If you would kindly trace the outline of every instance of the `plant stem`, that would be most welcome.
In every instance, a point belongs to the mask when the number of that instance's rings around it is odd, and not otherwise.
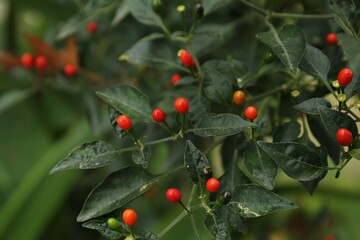
[[[275,18],[284,18],[303,19],[322,20],[333,19],[337,18],[337,14],[307,14],[287,13],[283,13],[273,12],[266,9],[260,7],[248,1],[244,0],[239,0],[241,4],[242,4],[268,18],[268,19],[272,17]]]
[[[160,239],[170,230],[185,217],[188,215],[188,214],[189,213],[184,210],[181,214],[176,217],[169,225],[158,234],[158,239]]]
[[[273,89],[258,95],[251,97],[248,98],[248,101],[253,101],[258,100],[265,97],[272,95],[276,93],[284,90],[287,89],[287,84],[282,84],[284,85],[281,85]]]
[[[193,215],[191,214],[190,213],[190,218],[192,227],[196,236],[196,239],[198,240],[202,239],[200,237],[200,235],[197,229],[195,220]]]
[[[159,23],[161,28],[167,37],[167,38],[171,40],[171,33],[170,31],[164,22],[162,18],[160,18],[160,22]]]

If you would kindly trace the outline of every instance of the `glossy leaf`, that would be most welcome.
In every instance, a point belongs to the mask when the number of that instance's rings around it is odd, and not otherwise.
[[[136,119],[140,121],[152,121],[152,108],[149,101],[148,97],[144,95],[141,91],[134,87],[129,85],[116,85],[115,87],[109,88],[97,93],[98,96],[114,108],[126,115],[132,119]]]
[[[246,121],[237,115],[225,113],[223,114],[217,114],[203,118],[198,124],[195,128],[187,130],[192,132],[199,136],[203,137],[218,136],[227,136],[234,135],[238,133],[247,128],[254,127],[256,126],[253,123]]]
[[[316,116],[309,116],[311,115],[307,116],[308,123],[312,133],[317,140],[318,140],[321,145],[325,146],[329,155],[333,161],[336,165],[339,164],[340,158],[340,146],[336,139],[330,137],[329,134],[323,124],[320,117]]]
[[[125,3],[128,8],[133,16],[137,19],[136,20],[144,24],[149,25],[159,26],[161,21],[159,17],[153,10],[151,5],[151,1],[145,0],[135,0],[137,1],[131,0],[126,0]]]
[[[275,132],[273,136],[273,141],[276,142],[295,142],[300,134],[301,132],[300,125],[296,120],[292,120],[291,122],[284,124],[276,128]]]
[[[232,94],[233,92],[231,84],[229,81],[234,77],[232,73],[232,66],[228,62],[221,60],[209,60],[202,65],[203,76],[204,86],[204,91],[208,98],[215,102],[219,103],[230,102],[232,98]]]
[[[349,130],[354,135],[352,136],[357,136],[358,132],[357,127],[355,122],[351,117],[344,113],[334,110],[319,106],[318,109],[320,116],[322,122],[330,137],[336,141],[337,141],[336,136],[336,132],[341,128],[345,128]]]
[[[331,108],[331,106],[330,102],[322,98],[312,98],[307,100],[306,100],[294,106],[295,109],[297,110],[308,114],[319,115],[319,113],[318,106],[322,106],[327,108]]]
[[[259,184],[269,190],[273,189],[275,185],[275,180],[277,173],[277,166],[275,162],[269,157],[269,155],[260,148],[254,144],[250,144],[246,149],[244,153],[243,162],[245,168],[249,173],[252,178]]]
[[[85,222],[82,226],[89,229],[97,230],[100,234],[108,239],[114,240],[119,239],[122,237],[126,237],[128,235],[125,233],[121,233],[117,231],[111,230],[113,229],[108,228],[107,224],[107,220],[92,220]],[[120,221],[119,220],[120,224],[124,224]]]
[[[342,33],[337,34],[339,44],[343,50],[344,54],[348,60],[348,66],[346,67],[350,68],[353,72],[353,79],[351,83],[345,87],[345,91],[347,98],[349,98],[355,95],[360,93],[360,55],[358,54],[360,51],[360,41],[358,38],[352,37],[348,35],[343,33]]]
[[[184,164],[187,171],[191,178],[194,183],[194,184],[201,185],[206,181],[206,177],[203,173],[203,169],[208,166],[210,166],[208,160],[202,152],[189,140],[186,143],[184,155]]]
[[[158,182],[160,178],[145,171],[144,169],[135,167],[127,167],[111,174],[101,183],[96,187],[95,187],[87,198],[80,213],[76,219],[80,222],[85,221],[108,213],[126,204],[139,196],[149,190],[154,183]]]
[[[328,88],[330,92],[332,92],[332,88],[329,83],[327,78],[330,68],[330,61],[327,56],[318,49],[306,43],[306,47],[304,56],[301,61],[299,65],[299,68],[318,79],[322,81],[324,85]]]
[[[202,3],[205,11],[205,15],[209,14],[234,1],[232,0],[203,0]]]
[[[299,180],[303,181],[307,181],[312,180],[320,176],[323,172],[322,168],[321,161],[317,153],[307,146],[299,143],[271,143],[259,141],[258,144],[277,164],[289,177]]]
[[[354,19],[356,12],[356,6],[353,0],[329,0],[330,6],[330,7],[335,14],[339,17],[335,19],[343,30],[348,33],[354,35],[352,36],[356,36],[355,30],[353,28],[352,23]]]
[[[270,24],[267,25],[271,28],[269,32],[258,33],[256,36],[260,41],[268,45],[273,50],[284,65],[293,73],[295,73],[300,62],[303,56],[305,51],[306,43],[305,37],[301,29],[294,25],[288,25],[284,27],[278,31]]]
[[[132,159],[134,163],[138,165],[142,165],[145,169],[146,168],[151,157],[151,148],[147,146],[143,148],[145,149],[139,150],[135,150],[137,151],[132,152]]]
[[[110,105],[108,107],[108,112],[110,120],[111,126],[112,124],[113,129],[117,135],[121,138],[127,136],[126,131],[119,127],[119,125],[117,123],[117,117],[121,115],[122,113]]]
[[[124,53],[120,55],[119,60],[128,62],[136,65],[140,65],[167,70],[171,69],[183,71],[188,72],[188,70],[176,62],[174,61],[177,59],[176,52],[172,50],[166,45],[161,42],[164,40],[164,35],[160,33],[154,33],[150,35],[141,39],[137,42]]]
[[[231,206],[229,207],[226,206],[226,217],[228,225],[234,230],[241,233],[246,234],[248,231],[246,220],[246,219],[236,212],[233,212]]]
[[[138,240],[156,240],[159,238],[156,235],[149,230],[145,229],[146,230],[142,230],[139,232],[135,233],[135,238]]]
[[[86,143],[74,149],[61,161],[55,166],[54,166],[50,172],[50,174],[60,171],[70,169],[86,169],[97,168],[108,165],[118,158],[123,152],[121,149],[116,149],[111,145],[103,141],[96,141],[94,142]]]
[[[295,204],[288,201],[276,194],[262,187],[252,184],[245,184],[247,185],[242,185],[236,188],[234,192],[231,200],[227,206],[229,210],[242,216],[248,218],[253,218],[263,216],[279,210],[284,210],[298,208]]]
[[[360,149],[353,149],[349,151],[350,156],[358,160],[360,160]]]
[[[220,240],[226,240],[230,239],[230,234],[228,230],[228,226],[225,207],[219,207],[214,211],[213,210],[212,214],[206,214],[205,218],[204,219],[204,224],[207,229],[209,232],[215,239]]]

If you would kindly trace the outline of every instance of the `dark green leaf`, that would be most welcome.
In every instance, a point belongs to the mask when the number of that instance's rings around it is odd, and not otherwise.
[[[147,0],[135,0],[137,1],[131,0],[126,0],[125,2],[131,13],[138,21],[144,24],[149,25],[159,26],[161,21],[159,17],[153,10],[151,5],[151,1]]]
[[[358,54],[360,51],[360,41],[358,38],[352,37],[348,35],[343,33],[342,33],[337,34],[337,35],[339,42],[339,44],[342,48],[345,56],[347,57],[348,61],[348,67],[352,70],[354,75],[353,78],[352,82],[348,85],[346,86],[345,91],[347,98],[349,98],[355,95],[360,93],[360,54]]]
[[[111,145],[103,141],[94,141],[96,142],[85,143],[71,151],[66,158],[61,161],[55,166],[54,166],[50,172],[50,174],[60,171],[70,169],[86,169],[97,168],[108,165],[119,157],[123,152],[121,149],[116,149]]]
[[[327,78],[330,68],[330,62],[327,56],[318,49],[306,43],[306,47],[304,56],[301,61],[298,67],[307,73],[322,81],[327,88],[328,88],[331,93],[332,89],[329,83]]]
[[[217,114],[203,118],[198,124],[195,128],[187,130],[193,132],[197,135],[202,137],[219,136],[227,136],[234,135],[238,133],[247,128],[254,127],[256,126],[253,123],[246,121],[237,115],[225,113],[223,114]]]
[[[263,216],[279,210],[293,209],[298,207],[293,203],[291,203],[286,200],[278,195],[266,189],[256,185],[252,184],[245,184],[237,187],[234,192],[231,200],[227,206],[229,210],[246,218],[251,218]]]
[[[152,121],[152,108],[149,101],[148,97],[144,95],[141,91],[134,87],[129,85],[117,85],[113,87],[106,89],[101,92],[97,92],[97,95],[106,102],[113,107],[124,114],[133,119],[149,121]]]
[[[81,4],[80,5],[83,11],[89,14],[97,11],[100,9],[104,8],[112,4],[117,2],[114,0],[81,0]]]
[[[141,150],[137,150],[133,152],[132,153],[132,159],[134,163],[138,165],[142,165],[145,169],[146,168],[149,160],[150,160],[151,156],[151,148],[146,146],[147,147],[143,147],[145,148]]]
[[[307,146],[312,149],[315,153],[317,153],[319,157],[320,163],[322,166],[326,167],[328,166],[327,161],[327,156],[328,154],[325,146],[321,145],[320,147],[316,147],[314,143],[311,141],[307,135],[304,134],[296,141],[303,144]],[[325,169],[322,174],[318,177],[312,180],[306,181],[299,181],[308,191],[309,192],[311,196],[312,195],[316,189],[320,181],[326,176],[327,172]]]
[[[219,103],[230,102],[232,98],[232,92],[233,94],[232,86],[229,80],[234,78],[232,71],[232,66],[228,62],[221,60],[212,60],[205,62],[202,66],[204,86],[204,91],[208,98],[215,102]]]
[[[277,173],[277,166],[275,162],[271,159],[267,153],[266,153],[260,148],[254,144],[250,144],[246,149],[244,153],[244,157],[243,162],[245,168],[256,182],[262,186],[270,190],[274,188],[275,184],[275,180]]]
[[[353,149],[349,151],[350,156],[358,160],[360,160],[360,149]]]
[[[186,85],[191,84],[197,81],[197,79],[196,79],[192,76],[186,76],[184,77],[183,77],[174,85],[178,86],[182,86]]]
[[[199,57],[211,52],[223,45],[228,41],[229,41],[234,34],[235,30],[238,25],[235,23],[231,23],[226,25],[222,24],[200,24],[197,29],[193,38],[189,41],[194,50],[194,54]]]
[[[356,34],[353,28],[352,23],[355,16],[356,10],[356,6],[353,0],[329,0],[330,6],[331,9],[337,14],[338,18],[335,19],[343,30],[348,33],[354,35],[352,36],[356,36]]]
[[[159,33],[154,33],[141,39],[136,43],[129,49],[119,57],[119,61],[126,61],[136,65],[142,65],[165,70],[173,69],[187,72],[189,71],[174,60],[177,59],[176,52],[172,50],[165,44],[160,40],[164,40],[164,35]]]
[[[204,223],[205,226],[213,237],[218,240],[225,240],[230,239],[230,235],[228,229],[228,225],[227,220],[226,211],[225,207],[218,207],[212,213],[205,216]]]
[[[204,168],[208,166],[210,166],[208,160],[202,152],[197,148],[195,146],[189,139],[186,143],[184,155],[184,164],[193,182],[198,185],[202,185],[206,180],[206,178],[204,174],[203,173]]]
[[[121,138],[127,136],[126,131],[119,127],[119,125],[117,123],[117,117],[122,114],[121,112],[114,108],[110,105],[108,107],[108,112],[110,120],[110,122],[115,132]]]
[[[312,180],[320,176],[323,172],[320,158],[317,153],[307,146],[297,143],[271,143],[259,141],[258,144],[277,164],[289,177],[299,180],[303,181],[307,181]]]
[[[273,136],[273,142],[295,142],[298,137],[299,136],[301,131],[300,126],[300,125],[296,120],[292,120],[291,122],[284,124],[276,128],[275,132]]]
[[[126,237],[128,235],[110,229],[107,225],[107,220],[92,220],[85,222],[82,226],[86,228],[96,230],[100,232],[102,236],[106,237],[107,239],[111,239],[113,240],[118,239],[122,237]],[[122,224],[122,222],[119,223]]]
[[[262,42],[270,46],[285,66],[293,73],[295,73],[300,62],[303,56],[305,51],[306,43],[305,37],[301,29],[294,25],[288,25],[284,27],[279,31],[278,31],[270,24],[267,25],[271,28],[269,32],[258,33],[256,37]]]
[[[352,136],[357,136],[358,132],[356,124],[354,120],[346,114],[338,111],[327,108],[322,106],[318,106],[318,112],[319,110],[321,120],[329,136],[335,141],[337,141],[336,134],[337,130],[341,128],[345,128],[349,130],[354,135]]]
[[[323,106],[327,108],[331,108],[331,106],[330,102],[322,98],[311,98],[296,105],[293,107],[297,110],[308,114],[319,115],[318,106]]]
[[[248,230],[247,228],[246,219],[239,214],[235,212],[232,211],[232,207],[226,207],[226,218],[229,226],[236,231],[241,233],[246,234]]]
[[[205,13],[205,15],[210,14],[210,13],[215,11],[219,9],[227,4],[231,3],[234,0],[203,0],[202,3],[204,7]]]
[[[157,240],[158,238],[155,234],[148,230],[141,230],[141,231],[136,233],[135,236],[136,240]]]
[[[3,93],[2,94],[0,98],[0,114],[2,114],[2,113],[16,104],[29,97],[34,93],[33,90],[29,90],[27,89],[25,90],[14,90]]]
[[[308,123],[312,133],[317,140],[318,140],[321,145],[325,146],[329,155],[332,159],[336,166],[339,162],[340,158],[340,146],[336,139],[330,137],[320,118],[321,117],[308,115],[307,117]]]
[[[114,17],[112,21],[111,22],[111,26],[116,26],[128,15],[130,11],[125,2],[122,2],[122,3],[117,9]]]
[[[77,219],[80,222],[106,214],[126,204],[139,196],[151,188],[151,186],[160,180],[160,177],[157,177],[145,171],[144,169],[135,167],[127,167],[111,174],[101,183],[96,187],[95,187],[87,198]]]

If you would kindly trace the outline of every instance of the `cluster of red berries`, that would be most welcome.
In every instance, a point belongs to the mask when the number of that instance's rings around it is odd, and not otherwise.
[[[45,56],[41,55],[39,55],[35,57],[29,53],[25,53],[20,57],[20,62],[23,67],[28,69],[34,67],[38,70],[41,71],[45,70],[48,66],[48,60]],[[65,75],[69,77],[77,76],[78,68],[75,64],[67,64],[64,68],[63,70]]]
[[[187,99],[185,98],[180,97],[175,100],[174,105],[175,108],[177,112],[181,114],[185,114],[188,113],[189,109],[189,103]],[[119,127],[126,131],[131,129],[132,125],[132,121],[131,120],[128,116],[124,115],[120,115],[117,119],[117,123]],[[159,123],[163,123],[166,119],[166,115],[164,111],[160,108],[157,108],[153,110],[152,115],[154,121]]]

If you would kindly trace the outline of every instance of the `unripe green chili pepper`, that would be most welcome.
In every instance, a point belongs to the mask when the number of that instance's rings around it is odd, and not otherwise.
[[[203,18],[204,14],[204,8],[202,4],[195,4],[194,7],[193,12],[194,10],[194,15],[197,21],[198,20],[199,20]]]
[[[162,0],[152,0],[152,7],[155,13],[157,13],[159,16],[164,14],[164,9],[165,11],[164,6]]]
[[[264,63],[268,64],[274,62],[276,58],[276,56],[273,52],[269,51],[268,51],[264,53],[262,58],[264,62]]]

